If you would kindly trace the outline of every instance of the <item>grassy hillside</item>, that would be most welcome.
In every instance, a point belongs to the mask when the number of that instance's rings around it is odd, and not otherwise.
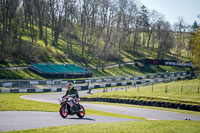
[[[136,74],[141,75],[149,73],[164,72],[168,71],[171,72],[186,70],[186,68],[169,67],[157,66],[153,66],[149,72],[144,71],[141,67],[133,65],[126,65],[121,68],[116,67],[114,68],[105,69],[105,71],[101,71],[101,69],[95,70],[96,66],[101,66],[102,59],[101,61],[95,56],[93,54],[93,47],[92,45],[89,55],[88,52],[88,44],[84,42],[85,44],[85,48],[84,55],[81,54],[81,45],[82,29],[79,24],[74,24],[74,29],[71,35],[72,37],[71,42],[72,46],[72,50],[69,50],[71,46],[70,47],[67,39],[69,36],[63,32],[59,37],[57,48],[51,44],[52,40],[51,30],[47,28],[48,40],[47,39],[48,45],[45,45],[44,41],[39,39],[39,29],[35,25],[35,37],[33,43],[30,35],[29,30],[23,29],[19,30],[21,35],[22,35],[20,43],[8,43],[5,47],[5,51],[9,51],[5,56],[5,61],[0,63],[0,67],[23,66],[27,65],[34,62],[51,63],[67,63],[65,64],[71,63],[83,66],[87,63],[92,70],[94,74],[93,76],[108,76],[123,75]],[[129,48],[122,50],[122,62],[127,62],[140,59],[149,58],[157,58],[157,49],[152,49],[142,48],[141,46],[136,49],[134,53]],[[42,77],[36,75],[26,68],[25,70],[21,70],[17,71],[14,70],[10,71],[6,70],[4,71],[0,71],[0,79],[42,79]],[[107,61],[106,65],[114,64],[118,63],[118,59],[113,57]],[[175,58],[173,54],[169,54],[167,59],[173,59]],[[180,57],[181,60],[188,60],[187,56],[185,55]],[[100,47],[104,45],[101,38],[99,42]],[[93,45],[97,44],[92,44]]]
[[[135,66],[134,64],[132,65],[125,65],[120,68],[118,67],[108,68],[103,71],[100,69],[91,69],[92,72],[93,70],[93,77],[110,76],[128,75],[131,76],[136,75],[134,76],[139,76],[156,73],[165,73],[166,71],[171,72],[186,71],[190,69],[186,68],[183,68],[167,66],[151,66],[150,70],[149,71],[145,71],[143,67]],[[28,69],[24,69],[22,70],[6,70],[0,71],[0,79],[46,79],[34,73]]]
[[[28,69],[23,69],[25,70],[4,70],[0,71],[0,79],[44,79],[44,78],[34,73]]]
[[[78,24],[74,24],[74,29],[70,35],[72,39],[71,38],[72,51],[68,49],[70,49],[69,42],[67,39],[69,36],[66,32],[63,32],[59,37],[58,42],[58,46],[56,47],[52,45],[52,31],[49,29],[47,29],[47,40],[48,44],[46,46],[44,42],[44,41],[39,39],[39,29],[36,25],[35,27],[34,25],[35,35],[33,42],[30,33],[30,31],[26,29],[20,29],[19,31],[22,36],[21,37],[21,45],[19,41],[16,41],[19,43],[13,44],[13,42],[8,43],[5,47],[5,51],[9,51],[4,58],[5,58],[5,62],[0,62],[0,67],[13,66],[19,66],[28,64],[32,62],[55,62],[74,63],[82,65],[84,65],[87,58],[88,50],[88,46],[89,46],[86,41],[85,43],[84,41],[85,45],[84,55],[81,55],[82,33],[82,27]],[[129,49],[132,47],[131,44],[124,49],[122,49],[122,62],[132,61],[133,60],[137,59],[152,58],[156,58],[157,56],[157,49],[151,49],[143,48],[142,46],[136,47],[136,49],[134,53]],[[94,67],[99,61],[93,54],[93,49],[95,44],[94,42],[91,47],[88,59],[89,59],[89,66]],[[117,58],[113,58],[109,60],[107,64],[111,64],[119,62]],[[183,50],[183,56],[179,56],[184,60],[188,60],[187,56]],[[99,47],[103,47],[104,43],[102,38],[100,38],[99,45]],[[175,58],[173,54],[169,55],[165,58],[171,59]],[[175,50],[172,50],[172,53],[174,53]],[[66,30],[68,29],[63,29]]]
[[[94,77],[103,76],[109,76],[126,75],[137,75],[139,76],[156,73],[165,73],[166,71],[171,72],[186,71],[190,69],[186,68],[182,68],[169,66],[151,66],[149,70],[148,71],[144,69],[145,68],[132,64],[134,65],[125,65],[120,68],[119,67],[115,67],[106,69],[105,70],[103,73],[101,70],[93,70],[93,73]]]

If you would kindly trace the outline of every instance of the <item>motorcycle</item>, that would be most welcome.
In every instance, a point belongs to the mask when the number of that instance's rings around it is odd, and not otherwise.
[[[66,96],[64,97],[63,97],[59,99],[58,99],[60,103],[61,107],[60,108],[60,114],[63,118],[67,118],[68,115],[74,115],[76,114],[79,118],[83,118],[85,115],[85,110],[83,106],[79,104],[79,102],[78,98],[76,98],[72,96]]]

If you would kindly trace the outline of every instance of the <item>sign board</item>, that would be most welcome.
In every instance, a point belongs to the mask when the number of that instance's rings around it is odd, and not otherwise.
[[[174,61],[166,60],[152,59],[145,59],[145,64],[150,65],[161,65],[172,66],[187,67],[193,67],[194,66],[192,62],[184,62]]]

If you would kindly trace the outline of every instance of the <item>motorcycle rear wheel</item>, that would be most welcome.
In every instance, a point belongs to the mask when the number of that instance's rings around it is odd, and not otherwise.
[[[68,115],[68,110],[66,108],[67,111],[65,111],[65,105],[64,105],[60,107],[60,114],[63,118],[67,118]]]
[[[78,112],[77,115],[79,118],[83,118],[85,115],[85,110],[83,106],[81,104],[80,107],[81,108]]]

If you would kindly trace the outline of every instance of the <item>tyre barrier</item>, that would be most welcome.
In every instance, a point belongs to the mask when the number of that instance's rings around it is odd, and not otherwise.
[[[51,92],[61,92],[62,90],[62,88],[47,89],[43,89],[45,88],[41,89],[0,89],[0,93],[36,93]]]
[[[162,107],[167,108],[180,109],[187,110],[196,111],[200,111],[200,105],[191,105],[187,104],[175,103],[165,102],[153,101],[149,101],[135,100],[123,99],[107,98],[80,98],[81,101],[85,101],[98,102],[96,101],[101,102],[118,103],[128,104],[137,105],[149,106]]]

